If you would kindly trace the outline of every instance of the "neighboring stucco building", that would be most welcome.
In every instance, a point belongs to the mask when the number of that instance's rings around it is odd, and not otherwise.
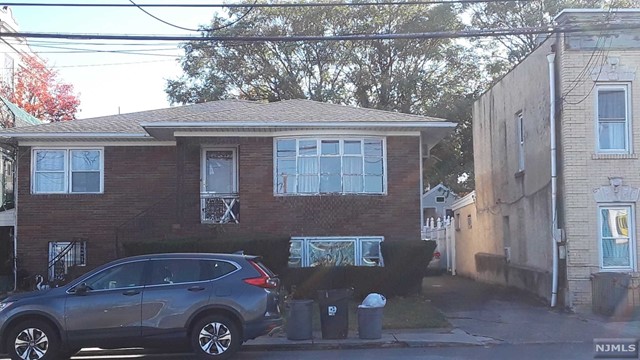
[[[525,288],[543,297],[553,298],[554,256],[557,261],[558,303],[581,311],[592,306],[592,274],[611,271],[635,275],[638,267],[637,240],[638,233],[636,207],[640,185],[640,162],[636,148],[640,142],[640,113],[640,88],[636,73],[640,60],[640,29],[633,27],[626,29],[560,33],[550,36],[531,54],[487,91],[473,106],[473,124],[476,194],[473,235],[474,246],[470,249],[457,244],[458,262],[476,262],[466,267],[471,276],[489,281]],[[621,26],[640,23],[640,9],[611,11],[601,10],[564,10],[555,19],[556,26],[571,28],[604,25]],[[557,151],[552,151],[552,137],[557,144]],[[558,176],[552,176],[554,164]]]

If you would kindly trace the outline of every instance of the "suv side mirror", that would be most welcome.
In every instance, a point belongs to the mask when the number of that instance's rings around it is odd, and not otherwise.
[[[88,292],[90,288],[88,287],[86,283],[81,283],[74,288],[74,294],[77,295],[84,295]]]

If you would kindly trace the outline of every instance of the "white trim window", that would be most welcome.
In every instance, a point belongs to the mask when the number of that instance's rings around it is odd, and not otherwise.
[[[518,171],[524,171],[525,167],[525,139],[524,120],[522,111],[519,111],[516,115],[517,127],[518,149]]]
[[[629,89],[627,85],[621,84],[619,85],[598,85],[596,98],[597,142],[597,151],[603,153],[631,153],[630,136],[631,123],[630,112]]]
[[[293,237],[290,242],[290,246],[289,267],[341,266],[383,266],[383,261],[380,247],[383,237]]]
[[[599,227],[600,267],[603,269],[617,271],[634,271],[635,267],[635,228],[633,207],[630,205],[608,205],[606,206],[599,206]]]
[[[46,194],[69,193],[82,194],[103,193],[104,173],[104,162],[103,149],[99,148],[85,149],[32,149],[32,194]]]
[[[312,195],[332,193],[339,194],[386,194],[386,144],[383,138],[367,138],[348,139],[315,138],[281,138],[275,139],[274,173],[275,194],[282,195]]]

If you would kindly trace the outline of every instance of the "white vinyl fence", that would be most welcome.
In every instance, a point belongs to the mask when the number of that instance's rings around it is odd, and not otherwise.
[[[440,253],[440,261],[439,268],[444,269],[454,275],[456,274],[455,253],[455,220],[451,217],[443,218],[429,218],[425,220],[426,224],[422,229],[422,240],[435,240],[437,245],[436,251]]]

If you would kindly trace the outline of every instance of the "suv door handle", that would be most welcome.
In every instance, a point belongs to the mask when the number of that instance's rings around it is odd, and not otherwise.
[[[200,286],[193,286],[191,287],[186,290],[193,292],[201,291],[205,289],[204,287]]]
[[[126,296],[131,296],[135,295],[140,294],[140,291],[138,290],[126,290],[128,291],[124,291],[122,294]]]

